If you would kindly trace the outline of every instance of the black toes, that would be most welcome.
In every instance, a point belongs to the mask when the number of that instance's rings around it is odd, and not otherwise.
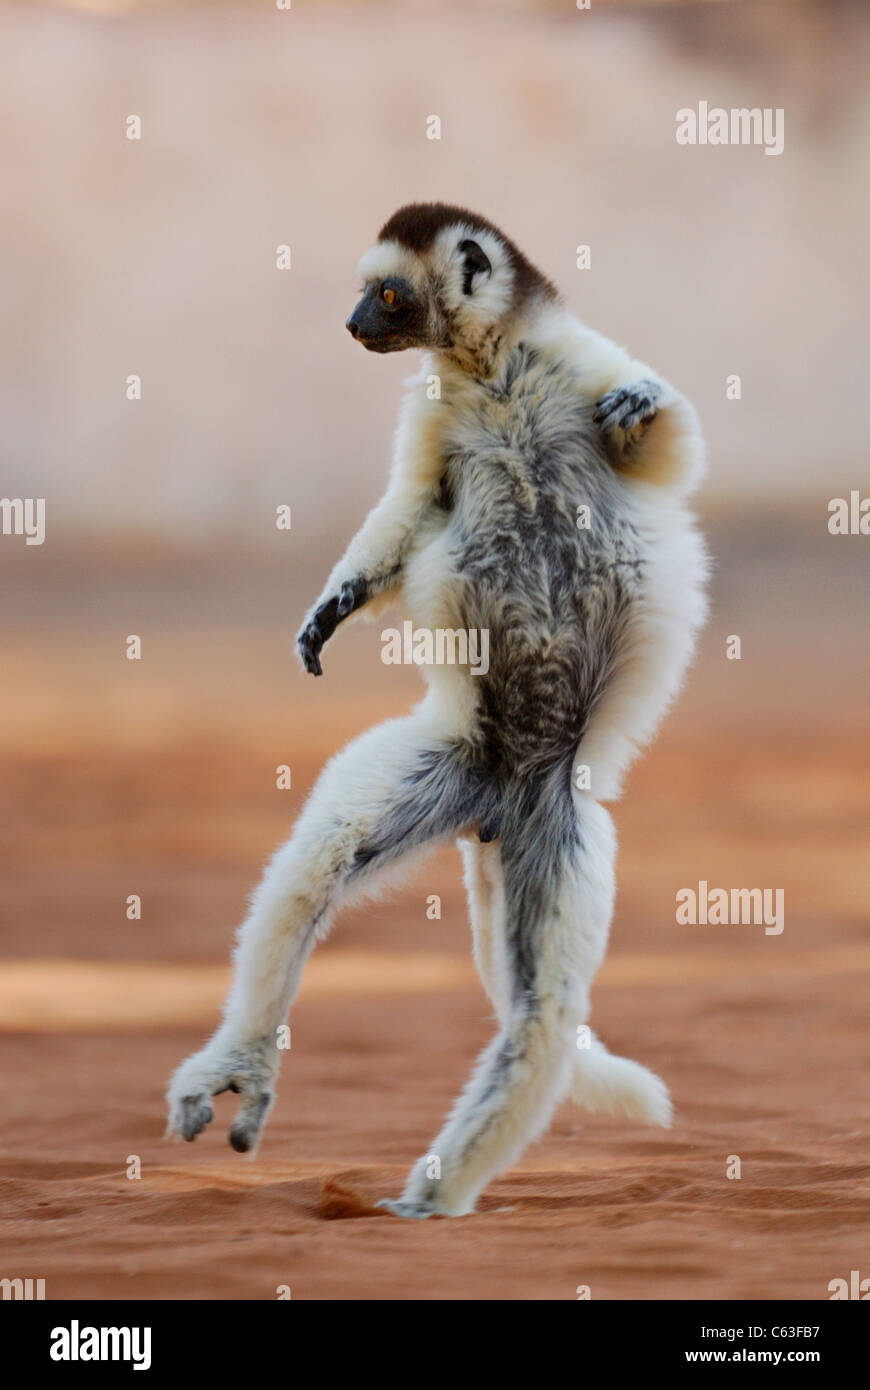
[[[248,1152],[255,1144],[273,1098],[270,1092],[262,1092],[244,1102],[240,1113],[233,1125],[229,1135],[229,1143],[236,1152],[243,1153]]]
[[[182,1112],[179,1130],[183,1138],[191,1143],[195,1138],[213,1118],[213,1112],[211,1106],[199,1097],[194,1096],[183,1098],[181,1102]]]

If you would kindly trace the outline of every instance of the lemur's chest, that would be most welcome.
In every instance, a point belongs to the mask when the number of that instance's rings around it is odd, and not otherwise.
[[[486,614],[494,597],[510,594],[546,613],[572,607],[566,598],[605,563],[619,520],[614,476],[593,420],[593,408],[569,371],[518,348],[498,384],[460,383],[431,414],[427,445],[436,485],[433,502],[419,530],[406,572],[405,591],[414,615],[440,613],[439,620],[490,621]],[[594,528],[584,524],[594,514]]]
[[[563,367],[545,363],[533,353],[518,349],[503,379],[496,385],[472,384],[455,403],[449,402],[440,441],[442,471],[436,499],[459,546],[485,538],[497,557],[502,550],[516,555],[526,549],[536,550],[557,532],[567,532],[576,546],[578,511],[598,492],[608,468],[590,404],[582,395],[572,374]]]

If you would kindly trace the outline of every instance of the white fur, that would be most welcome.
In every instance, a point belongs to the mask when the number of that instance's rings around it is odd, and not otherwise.
[[[358,264],[358,273],[365,282],[378,281],[392,277],[406,278],[415,288],[421,289],[425,282],[425,267],[419,258],[395,241],[387,240],[375,243],[361,258]]]

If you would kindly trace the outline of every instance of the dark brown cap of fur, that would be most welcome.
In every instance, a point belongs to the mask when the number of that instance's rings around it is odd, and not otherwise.
[[[441,203],[417,203],[406,205],[393,214],[380,231],[378,241],[394,240],[414,253],[423,253],[430,248],[437,235],[444,227],[459,223],[495,234],[505,246],[513,268],[518,301],[523,301],[532,291],[556,298],[557,291],[550,281],[538,270],[503,232],[487,219],[465,208]]]

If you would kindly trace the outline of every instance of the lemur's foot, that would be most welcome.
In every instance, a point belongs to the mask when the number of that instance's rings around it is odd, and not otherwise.
[[[242,1104],[230,1131],[229,1142],[237,1152],[246,1152],[255,1148],[274,1099],[273,1083],[276,1069],[275,1039],[263,1038],[252,1042],[234,1045],[217,1045],[213,1042],[185,1060],[173,1075],[167,1092],[168,1114],[167,1137],[176,1133],[190,1143],[213,1119],[212,1097],[228,1090],[242,1096]]]
[[[404,1219],[425,1219],[431,1216],[456,1217],[471,1214],[474,1210],[474,1200],[468,1189],[468,1185],[461,1182],[461,1165],[450,1164],[451,1169],[456,1169],[446,1181],[429,1175],[429,1166],[433,1156],[429,1153],[417,1161],[408,1177],[404,1190],[398,1198],[380,1200],[377,1205]]]
[[[375,1206],[388,1210],[394,1215],[407,1219],[426,1219],[431,1216],[439,1214],[432,1205],[424,1202],[417,1202],[400,1199],[385,1199],[378,1200]]]
[[[342,584],[339,594],[322,603],[306,620],[296,639],[300,658],[306,671],[316,676],[323,675],[319,652],[333,634],[339,623],[351,613],[365,593],[365,581],[355,581]]]
[[[593,418],[605,436],[612,438],[616,430],[622,430],[624,438],[623,447],[637,442],[646,428],[656,416],[662,388],[653,380],[642,380],[625,388],[619,388],[604,395],[597,403]]]

